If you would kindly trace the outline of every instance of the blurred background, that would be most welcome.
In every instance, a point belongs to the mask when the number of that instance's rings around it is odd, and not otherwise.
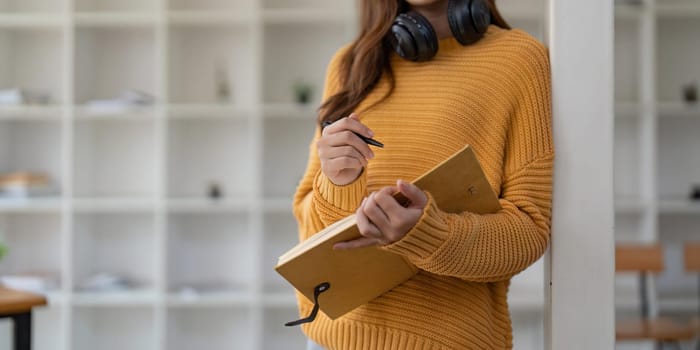
[[[281,326],[297,316],[293,291],[273,270],[277,257],[297,242],[296,224],[291,212],[291,197],[304,169],[327,64],[334,51],[355,37],[357,30],[355,1],[345,0],[0,0],[0,283],[12,288],[37,291],[48,296],[50,306],[35,310],[33,342],[36,349],[305,349],[305,339],[299,330]],[[664,267],[655,277],[640,285],[637,274],[619,274],[616,293],[618,318],[638,316],[643,308],[639,291],[648,291],[650,313],[689,319],[698,311],[697,273],[684,271],[683,243],[700,239],[700,201],[700,171],[700,108],[697,103],[700,78],[700,0],[632,0],[615,2],[616,160],[616,237],[620,243],[657,243],[663,250]],[[543,349],[543,268],[540,262],[514,279],[509,296],[517,350]],[[544,40],[545,11],[543,0],[501,0],[497,1],[510,24]],[[11,348],[11,323],[0,319],[0,349]],[[650,348],[654,342],[619,342],[619,349]]]

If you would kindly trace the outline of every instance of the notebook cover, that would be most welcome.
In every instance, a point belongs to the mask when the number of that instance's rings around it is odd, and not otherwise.
[[[332,250],[335,243],[351,240],[361,236],[356,225],[355,216],[351,215],[326,228],[293,248],[281,256],[275,270],[308,299],[313,302],[314,288],[324,282],[330,282],[330,288],[319,296],[320,310],[330,318],[335,319],[383,294],[409,279],[417,272],[417,268],[402,256],[373,247],[348,250]],[[497,197],[493,191],[471,147],[467,146],[413,182],[417,186],[423,190],[430,192],[439,208],[445,212],[458,213],[466,211],[482,214],[497,212],[501,207]]]

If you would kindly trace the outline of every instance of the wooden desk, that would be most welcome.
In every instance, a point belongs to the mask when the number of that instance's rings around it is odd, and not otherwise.
[[[31,312],[34,307],[46,305],[47,301],[45,297],[37,294],[16,291],[0,287],[0,318],[12,318],[14,325],[14,350],[31,350]]]

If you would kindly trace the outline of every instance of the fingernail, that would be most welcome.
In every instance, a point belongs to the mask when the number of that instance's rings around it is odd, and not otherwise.
[[[373,137],[374,136],[374,132],[372,130],[368,130],[368,133],[369,137]]]
[[[370,159],[374,159],[375,157],[375,156],[374,152],[370,151]]]

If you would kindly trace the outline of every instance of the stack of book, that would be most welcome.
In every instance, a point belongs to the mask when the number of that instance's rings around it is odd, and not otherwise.
[[[0,198],[11,199],[21,199],[35,197],[48,196],[54,194],[49,177],[47,175],[39,173],[23,172],[17,172],[19,173],[0,174]]]
[[[36,105],[47,105],[50,101],[50,97],[47,93],[36,91],[31,91],[26,89],[14,88],[8,89],[0,89],[0,106]]]

